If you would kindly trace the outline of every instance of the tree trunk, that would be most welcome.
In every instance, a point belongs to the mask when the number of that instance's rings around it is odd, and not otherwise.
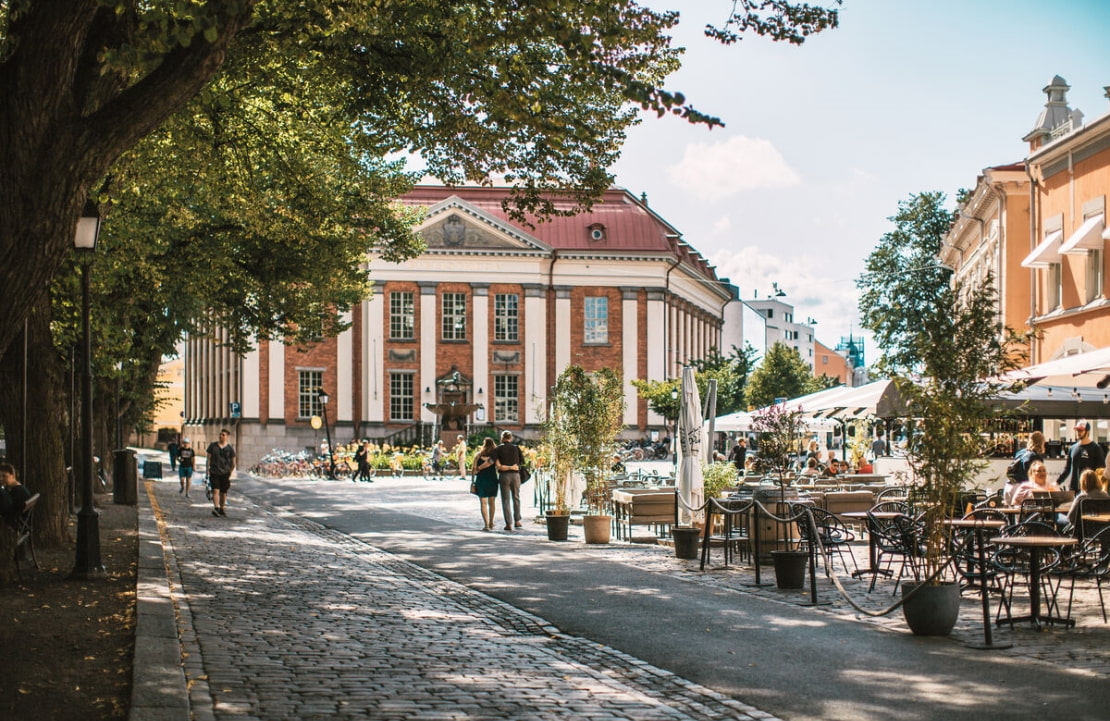
[[[66,524],[70,508],[67,496],[68,483],[65,468],[65,438],[68,433],[67,397],[64,392],[64,364],[53,348],[50,326],[50,300],[46,296],[33,309],[27,320],[28,347],[35,350],[26,367],[27,406],[26,415],[28,432],[24,433],[22,404],[24,370],[22,344],[17,342],[0,360],[0,418],[5,428],[10,458],[17,469],[20,479],[32,493],[42,494],[35,512],[35,540],[49,546],[67,541]],[[21,455],[24,442],[26,446],[26,459]]]

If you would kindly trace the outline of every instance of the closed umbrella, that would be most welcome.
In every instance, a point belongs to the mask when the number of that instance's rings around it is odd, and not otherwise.
[[[679,448],[680,455],[677,484],[679,496],[679,526],[693,526],[694,516],[690,509],[700,507],[704,501],[704,491],[702,469],[702,456],[705,446],[701,399],[694,377],[694,368],[684,367],[682,378],[681,403],[678,426]]]

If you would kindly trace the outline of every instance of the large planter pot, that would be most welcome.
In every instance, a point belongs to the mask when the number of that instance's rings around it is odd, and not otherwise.
[[[699,539],[702,532],[700,528],[694,527],[672,527],[672,534],[674,539],[675,557],[681,559],[698,559]]]
[[[566,541],[568,537],[568,531],[571,518],[569,514],[545,514],[548,541]]]
[[[786,550],[772,550],[771,555],[775,571],[777,587],[781,589],[804,589],[806,573],[808,566],[809,555],[808,551]]]
[[[607,544],[610,540],[612,516],[608,515],[588,515],[583,517],[583,529],[586,544]]]
[[[902,589],[904,602],[902,607],[904,617],[913,634],[927,636],[944,636],[950,634],[958,619],[960,603],[960,592],[958,584],[949,582],[936,585],[925,585],[903,582]]]

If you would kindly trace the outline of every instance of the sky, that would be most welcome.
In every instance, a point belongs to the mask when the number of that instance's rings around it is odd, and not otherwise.
[[[682,69],[668,80],[667,88],[682,91],[697,109],[722,118],[727,127],[708,130],[673,117],[648,117],[630,133],[614,172],[617,185],[647,196],[649,205],[740,289],[741,298],[768,297],[774,281],[785,291],[798,319],[813,317],[818,340],[831,347],[850,333],[860,334],[855,281],[903,199],[924,191],[943,191],[951,202],[960,188],[973,188],[982,168],[1023,161],[1029,146],[1021,140],[1033,127],[1046,99],[1043,89],[1056,74],[1069,83],[1068,102],[1090,122],[1110,111],[1103,86],[1110,86],[1110,0],[844,0],[839,27],[810,38],[800,47],[753,37],[727,48],[701,36],[705,23],[719,23],[732,3],[727,0],[651,0],[647,6],[683,10],[675,42],[687,48]],[[868,343],[867,363],[876,360],[879,352]]]

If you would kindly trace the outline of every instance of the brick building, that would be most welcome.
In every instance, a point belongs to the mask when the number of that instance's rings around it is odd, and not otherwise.
[[[373,296],[351,312],[350,329],[307,350],[265,342],[240,359],[219,345],[219,336],[190,338],[186,350],[186,432],[202,442],[222,426],[233,426],[244,465],[276,447],[291,449],[318,444],[323,434],[309,425],[322,411],[317,389],[330,393],[327,412],[334,440],[405,438],[418,425],[448,438],[479,427],[508,429],[525,438],[538,437],[549,389],[563,368],[574,363],[590,370],[608,366],[623,374],[628,401],[625,422],[631,437],[666,427],[637,397],[630,380],[675,378],[683,364],[721,346],[723,309],[738,294],[679,233],[641,200],[621,189],[610,189],[589,212],[530,225],[511,221],[501,207],[505,188],[419,186],[401,201],[427,209],[419,231],[429,247],[420,257],[400,264],[370,257],[368,266],[375,284]]]

